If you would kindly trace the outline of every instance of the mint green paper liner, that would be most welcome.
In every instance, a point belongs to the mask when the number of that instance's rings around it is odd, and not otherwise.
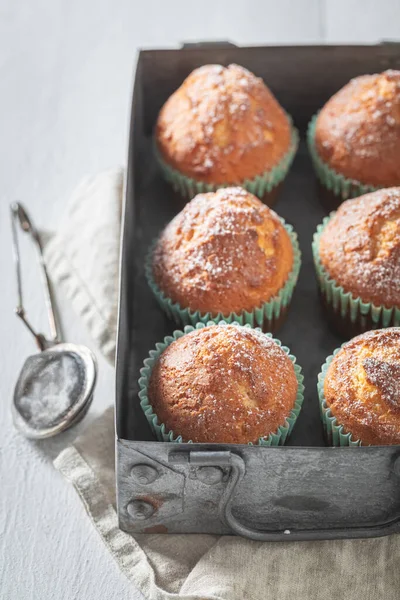
[[[186,326],[183,331],[179,330],[174,331],[172,335],[164,338],[163,342],[157,343],[155,349],[149,352],[149,357],[144,360],[144,366],[140,369],[139,388],[139,395],[141,407],[153,432],[159,441],[182,443],[183,441],[182,436],[166,428],[165,424],[160,424],[157,415],[154,413],[148,397],[148,387],[152,370],[159,357],[162,353],[172,342],[196,329],[204,328],[206,326],[222,326],[228,324],[225,322],[215,323],[211,321],[207,323],[197,323],[195,327],[190,326]],[[298,384],[298,389],[294,406],[285,420],[284,425],[280,426],[276,432],[270,434],[266,437],[259,438],[258,445],[271,446],[283,445],[291,433],[301,410],[304,398],[304,390],[302,370],[300,366],[296,363],[296,358],[290,352],[289,348],[282,345],[280,341],[274,338],[268,333],[262,334],[269,337],[275,341],[289,357],[293,364]],[[243,327],[250,327],[248,324]]]
[[[316,148],[315,141],[315,136],[316,122],[318,114],[314,115],[309,123],[307,133],[307,141],[310,154],[317,177],[322,184],[329,190],[344,200],[375,191],[379,188],[351,179],[345,177],[328,166],[320,157]]]
[[[396,326],[400,326],[400,308],[395,307],[389,308],[382,306],[375,306],[373,303],[363,302],[360,297],[355,297],[350,292],[346,292],[342,286],[338,285],[336,281],[332,279],[322,265],[319,255],[320,238],[326,226],[335,213],[331,213],[329,216],[324,218],[322,224],[318,225],[317,229],[313,237],[312,248],[316,273],[320,289],[327,303],[333,308],[334,312],[339,313],[343,319],[349,318],[353,324],[358,320],[363,321],[366,317],[370,317],[373,323],[380,327]]]
[[[179,192],[183,197],[192,199],[196,194],[215,191],[219,188],[228,187],[234,185],[238,185],[244,188],[251,193],[261,198],[267,193],[271,192],[274,188],[284,180],[289,170],[295,156],[299,142],[299,135],[297,129],[291,125],[291,141],[289,150],[277,165],[269,171],[257,176],[253,179],[248,179],[236,184],[231,183],[219,184],[213,184],[195,180],[182,174],[178,170],[174,169],[165,162],[161,156],[156,143],[154,143],[154,149],[157,160],[163,173],[165,179],[171,184],[175,191]]]
[[[327,371],[335,355],[339,352],[341,348],[337,348],[326,360],[322,367],[318,377],[317,389],[318,393],[321,417],[326,437],[330,445],[335,446],[361,446],[362,444],[361,440],[354,440],[351,433],[346,433],[344,428],[333,415],[330,408],[327,405],[324,393],[324,382]]]
[[[222,320],[229,323],[235,322],[243,325],[247,324],[253,327],[262,327],[267,322],[271,322],[278,319],[281,314],[282,310],[289,306],[295,286],[297,282],[301,264],[301,253],[298,242],[297,235],[292,226],[287,224],[281,218],[281,220],[291,239],[293,250],[293,268],[285,284],[276,296],[250,312],[246,311],[239,313],[231,313],[227,315],[219,313],[214,317],[211,312],[205,313],[198,311],[193,311],[188,308],[183,308],[176,302],[167,297],[154,280],[152,264],[152,260],[154,248],[157,242],[153,243],[147,255],[145,262],[145,273],[148,283],[160,306],[166,314],[180,326],[191,325],[195,325],[199,322],[206,323],[211,320],[216,323]]]

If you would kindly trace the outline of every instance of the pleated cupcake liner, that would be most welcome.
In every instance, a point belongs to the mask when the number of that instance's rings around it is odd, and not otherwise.
[[[153,432],[159,441],[166,442],[183,443],[182,435],[167,428],[165,424],[159,422],[157,415],[154,412],[148,396],[148,388],[152,370],[163,351],[173,342],[183,336],[197,329],[203,328],[207,326],[226,326],[226,322],[215,323],[211,321],[207,323],[197,323],[195,327],[191,326],[187,326],[182,330],[176,330],[171,335],[164,338],[163,342],[157,343],[155,348],[149,352],[149,357],[144,360],[144,366],[140,369],[139,388],[139,395],[141,407]],[[284,445],[292,431],[296,421],[300,413],[304,398],[304,390],[302,370],[300,366],[296,363],[296,357],[289,352],[291,351],[278,340],[274,338],[268,333],[264,333],[264,335],[274,340],[289,357],[293,365],[298,384],[298,388],[294,406],[285,420],[284,424],[278,427],[277,431],[259,439],[257,445],[270,446]],[[249,324],[244,326],[250,328]],[[191,439],[187,443],[192,443]]]
[[[360,297],[356,297],[350,292],[346,292],[327,272],[322,265],[319,253],[320,239],[323,232],[328,223],[335,213],[331,213],[328,217],[325,217],[322,223],[318,226],[313,238],[312,247],[314,262],[318,281],[320,289],[327,303],[337,315],[338,313],[342,319],[349,319],[351,323],[362,322],[369,318],[371,319],[373,325],[381,327],[396,326],[400,326],[400,309],[395,307],[389,308],[382,306],[377,306],[370,302],[363,302]]]
[[[316,124],[318,113],[314,115],[309,123],[307,131],[307,142],[309,151],[316,175],[322,185],[337,196],[344,200],[351,198],[360,196],[375,191],[380,188],[367,184],[363,184],[359,181],[347,178],[330,167],[320,158],[315,143],[315,136]]]
[[[153,270],[153,254],[157,241],[153,242],[145,261],[145,274],[150,288],[163,311],[180,326],[195,325],[199,322],[205,323],[212,321],[216,323],[222,321],[230,323],[235,322],[242,325],[248,324],[253,327],[262,327],[267,328],[265,324],[270,325],[279,318],[290,302],[297,282],[301,265],[301,255],[297,235],[292,226],[287,224],[281,219],[284,226],[290,237],[293,249],[293,268],[284,285],[275,297],[252,310],[238,313],[233,312],[227,315],[219,313],[214,317],[211,312],[204,313],[181,307],[178,302],[174,302],[164,294],[154,279]]]
[[[363,442],[354,439],[351,433],[346,433],[344,428],[333,415],[331,409],[328,407],[324,393],[324,385],[326,374],[335,355],[339,352],[341,348],[337,348],[326,360],[322,367],[318,377],[317,389],[318,393],[321,418],[328,443],[333,446],[361,446]]]
[[[165,179],[171,184],[175,191],[179,192],[185,198],[192,199],[196,194],[200,193],[213,192],[220,188],[230,187],[234,185],[242,187],[251,193],[261,198],[266,194],[270,192],[284,180],[290,168],[295,156],[299,142],[299,135],[297,129],[291,125],[291,141],[289,149],[285,155],[275,167],[252,179],[248,179],[236,184],[231,183],[213,184],[199,181],[184,175],[167,164],[162,157],[155,141],[154,146],[155,154]]]

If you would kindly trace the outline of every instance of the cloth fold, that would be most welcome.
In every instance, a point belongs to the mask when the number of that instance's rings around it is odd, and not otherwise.
[[[53,464],[75,488],[106,547],[117,562],[121,570],[148,600],[276,600],[321,600],[327,596],[331,599],[398,600],[400,593],[400,536],[363,540],[345,540],[318,542],[259,543],[231,536],[195,535],[138,535],[133,537],[119,530],[115,504],[115,484],[114,449],[115,441],[113,408],[109,408],[68,448],[61,452]],[[74,193],[59,231],[52,236],[45,249],[46,262],[53,283],[62,287],[102,353],[111,361],[114,357],[117,316],[118,266],[123,179],[123,169],[114,169],[85,180]]]
[[[123,168],[115,168],[84,179],[72,194],[59,229],[55,235],[50,237],[45,246],[45,261],[52,280],[55,284],[60,284],[73,305],[76,312],[88,328],[90,335],[101,351],[109,361],[114,362],[116,339],[118,295],[119,252],[124,174]]]

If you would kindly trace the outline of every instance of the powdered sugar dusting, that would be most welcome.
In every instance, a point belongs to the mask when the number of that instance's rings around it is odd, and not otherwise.
[[[254,197],[241,188],[225,188],[211,194],[201,194],[195,197],[166,228],[160,238],[154,253],[154,275],[160,286],[169,297],[174,298],[186,307],[187,297],[193,293],[193,305],[199,306],[203,298],[207,311],[222,310],[227,293],[234,295],[234,307],[229,312],[252,306],[256,306],[276,292],[286,280],[292,268],[292,251],[290,238],[276,214]],[[287,263],[282,271],[283,261],[282,248],[286,251]]]
[[[400,169],[399,165],[400,147],[400,71],[386,71],[380,74],[366,75],[356,78],[334,95],[323,108],[318,116],[316,128],[316,141],[319,152],[323,161],[347,178],[378,187],[400,184]]]
[[[324,390],[327,403],[334,415],[347,431],[353,433],[353,439],[360,439],[365,444],[400,444],[400,328],[388,328],[368,332],[353,339],[342,347],[333,359],[325,378]]]
[[[387,362],[371,357],[373,358],[368,358],[362,363],[367,376],[368,381],[375,386],[381,391],[382,397],[395,412],[400,412],[400,363]]]
[[[33,428],[47,428],[55,425],[78,400],[82,389],[82,369],[73,355],[66,353],[55,353],[50,356],[44,353],[29,358],[23,373],[24,378],[19,386],[16,406],[26,422]]]
[[[226,67],[215,65],[206,65],[193,71],[161,111],[157,127],[161,151],[178,166],[190,166],[190,175],[197,179],[206,179],[212,171],[213,179],[218,178],[218,183],[228,182],[237,183],[261,174],[275,166],[290,147],[290,123],[282,109],[262,80],[241,66],[233,64]],[[246,168],[257,170],[254,174],[246,170],[243,176],[237,177],[245,158],[249,161]]]
[[[153,382],[152,405],[161,419],[171,428],[181,432],[185,439],[196,441],[229,441],[246,443],[267,435],[281,425],[293,406],[297,390],[297,382],[292,362],[278,344],[260,332],[234,324],[219,324],[196,330],[173,342],[162,354],[159,368],[156,372],[157,385]],[[161,389],[163,394],[162,401],[159,396]]]
[[[194,72],[191,76],[194,81],[200,75],[199,83],[188,87],[187,96],[198,117],[200,126],[204,129],[204,142],[211,146],[204,152],[202,162],[198,160],[197,169],[198,173],[203,169],[210,169],[215,162],[214,153],[219,152],[220,148],[212,143],[215,136],[221,141],[223,154],[228,155],[236,149],[236,144],[225,142],[224,138],[229,134],[224,123],[229,116],[229,127],[234,133],[246,117],[251,116],[252,124],[251,136],[241,136],[241,152],[245,154],[247,147],[264,146],[273,140],[273,127],[261,119],[261,110],[251,111],[251,98],[255,91],[265,87],[262,80],[256,77],[249,71],[237,65],[231,65],[226,68],[216,65],[209,67],[205,66]],[[267,126],[271,131],[270,139],[264,135],[264,131]],[[203,87],[199,94],[199,86]],[[218,89],[218,96],[214,93]]]
[[[333,278],[348,291],[361,298],[366,302],[371,301],[377,305],[400,306],[400,223],[400,188],[390,188],[347,201],[342,204],[321,235],[320,246],[320,255],[323,266]]]

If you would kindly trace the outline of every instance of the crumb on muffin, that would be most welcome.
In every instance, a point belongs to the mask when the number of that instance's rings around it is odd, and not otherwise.
[[[323,162],[345,177],[367,185],[385,187],[400,185],[400,71],[389,70],[380,74],[364,75],[353,79],[330,99],[321,110],[316,121],[315,142],[317,151]]]
[[[381,190],[344,202],[325,227],[321,235],[319,245],[319,255],[322,266],[332,279],[355,297],[360,297],[363,302],[370,302],[377,306],[400,307],[400,188],[390,188]]]
[[[343,426],[346,433],[351,433],[354,440],[361,440],[363,445],[375,445],[400,444],[400,328],[388,328],[368,332],[352,339],[335,355],[326,373],[324,384],[324,392],[326,403],[337,420]]]
[[[298,384],[292,361],[281,347],[272,339],[256,330],[235,325],[220,324],[195,330],[177,339],[166,348],[159,358],[152,371],[148,392],[151,405],[160,422],[176,435],[181,435],[184,441],[219,443],[257,443],[259,439],[277,431],[285,422],[295,404]]]
[[[221,313],[226,316],[233,312],[251,311],[274,297],[285,284],[293,268],[294,257],[291,239],[280,218],[253,195],[240,188],[224,188],[215,192],[197,195],[165,228],[156,245],[153,256],[153,273],[155,281],[164,294],[183,308],[215,315]]]
[[[287,115],[262,80],[243,67],[231,63],[227,68],[220,65],[205,65],[193,71],[162,107],[156,124],[156,143],[163,160],[170,166],[185,175],[198,181],[214,184],[238,184],[269,171],[278,164],[291,147],[291,126]]]

